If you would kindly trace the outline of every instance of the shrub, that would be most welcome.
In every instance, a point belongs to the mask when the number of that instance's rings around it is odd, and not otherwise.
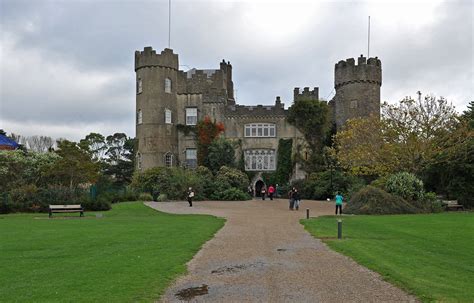
[[[163,202],[168,200],[168,198],[166,194],[161,194],[157,197],[157,201],[159,202]]]
[[[111,203],[107,198],[103,196],[95,200],[91,200],[89,197],[85,196],[76,201],[77,204],[81,204],[81,205],[85,210],[90,211],[103,211],[110,210],[111,208]]]
[[[141,201],[153,201],[153,198],[151,194],[147,193],[142,193],[138,196],[138,200]]]
[[[333,171],[331,177],[331,171],[323,171],[325,172],[313,173],[309,175],[308,179],[293,182],[292,185],[300,190],[302,198],[309,199],[324,200],[330,197],[334,197],[337,191],[341,193],[346,199],[349,199],[353,193],[359,190],[364,184],[362,180],[354,176],[338,171]],[[330,187],[332,182],[332,188]]]
[[[229,187],[234,187],[244,192],[246,191],[250,181],[249,180],[247,175],[241,171],[237,169],[224,166],[222,166],[216,175],[216,181],[225,182],[226,182],[231,186]]]
[[[415,201],[422,200],[424,192],[423,187],[423,182],[414,175],[406,172],[402,172],[391,175],[387,180],[385,186],[387,191],[409,201]]]
[[[366,186],[353,195],[349,202],[344,210],[346,213],[359,214],[375,214],[379,215],[386,214],[404,214],[417,213],[418,211],[415,207],[400,197],[386,192],[378,188],[371,186]]]
[[[243,201],[251,199],[251,196],[239,189],[231,187],[221,192],[219,192],[216,200],[233,201]]]

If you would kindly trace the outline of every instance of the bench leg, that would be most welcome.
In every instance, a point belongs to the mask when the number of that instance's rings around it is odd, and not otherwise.
[[[84,215],[82,210],[80,213],[80,217],[83,217]]]
[[[53,217],[52,216],[52,213],[50,209],[49,211],[49,218]]]

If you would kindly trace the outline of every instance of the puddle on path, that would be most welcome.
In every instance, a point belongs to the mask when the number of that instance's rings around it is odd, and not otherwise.
[[[211,274],[217,274],[234,273],[251,268],[254,268],[263,266],[265,264],[262,262],[255,262],[257,263],[245,264],[236,265],[228,266],[224,266],[211,271]]]
[[[282,252],[287,251],[287,249],[282,248],[278,248],[277,251]]]
[[[204,284],[200,285],[202,286],[196,287],[192,287],[180,290],[180,291],[175,294],[175,295],[178,299],[186,301],[190,301],[192,299],[197,296],[200,296],[208,294],[208,285]]]

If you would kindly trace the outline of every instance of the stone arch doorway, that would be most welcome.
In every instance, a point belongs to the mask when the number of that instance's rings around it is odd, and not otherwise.
[[[265,183],[260,179],[255,182],[255,187],[254,185],[255,191],[255,196],[257,197],[261,197],[261,193],[262,187],[265,187]]]

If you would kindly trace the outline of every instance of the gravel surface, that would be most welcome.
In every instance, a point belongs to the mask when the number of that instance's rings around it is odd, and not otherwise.
[[[185,202],[150,202],[145,204],[163,212],[186,214],[210,214],[226,218],[227,222],[212,240],[208,241],[188,264],[188,273],[178,279],[170,286],[162,297],[160,302],[416,302],[416,299],[398,288],[382,280],[380,276],[346,257],[331,250],[319,240],[312,237],[299,222],[306,214],[306,208],[310,209],[310,216],[333,214],[333,204],[329,202],[313,201],[303,201],[299,211],[288,211],[288,200],[279,199],[272,201],[257,200],[241,202],[220,202],[216,201],[194,202],[192,208]]]

